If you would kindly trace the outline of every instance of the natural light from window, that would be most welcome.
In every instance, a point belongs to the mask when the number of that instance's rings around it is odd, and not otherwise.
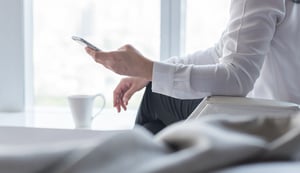
[[[230,0],[187,0],[186,21],[186,41],[185,46],[186,44],[185,52],[190,53],[199,50],[203,50],[207,48],[211,47],[219,40],[221,35],[225,28],[229,17],[229,10]]]
[[[94,62],[85,52],[83,47],[70,39],[74,35],[82,37],[104,50],[114,50],[128,43],[133,45],[145,55],[155,60],[160,60],[160,0],[48,0],[34,0],[34,76],[35,98],[35,106],[40,107],[65,107],[67,104],[66,97],[71,94],[90,94],[103,93],[107,100],[107,108],[112,108],[112,93],[122,76],[117,75]],[[190,53],[200,49],[205,49],[212,46],[218,41],[225,27],[228,16],[230,0],[187,0],[186,13],[186,34],[185,53]],[[134,110],[138,107],[143,92],[140,92],[131,99],[129,106]]]
[[[96,64],[85,52],[83,47],[70,39],[74,35],[82,37],[96,45],[103,50],[114,50],[128,43],[133,45],[145,55],[154,59],[159,59],[160,35],[160,0],[51,0],[34,0],[34,74],[35,96],[35,106],[42,107],[56,107],[60,106],[64,107],[67,105],[66,96],[72,94],[91,94],[102,93],[106,96],[107,102],[107,107],[112,108],[112,94],[121,77],[111,72],[100,65]],[[130,106],[134,108],[138,107],[141,94],[134,97],[131,101]]]

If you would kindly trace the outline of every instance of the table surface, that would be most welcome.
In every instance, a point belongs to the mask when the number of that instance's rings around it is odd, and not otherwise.
[[[71,113],[68,109],[64,108],[37,108],[31,111],[21,112],[14,112],[10,113],[6,112],[0,112],[0,126],[7,126],[28,127],[46,128],[65,129],[74,129],[74,125]],[[128,110],[124,112],[118,113],[112,109],[104,109],[93,121],[91,129],[100,130],[121,130],[132,129],[134,125],[136,110]]]

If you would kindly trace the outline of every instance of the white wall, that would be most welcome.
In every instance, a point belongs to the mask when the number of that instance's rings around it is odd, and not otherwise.
[[[25,63],[26,57],[31,55],[30,51],[25,51],[25,45],[30,46],[25,44],[28,40],[25,40],[24,33],[29,32],[28,27],[25,31],[27,25],[24,21],[25,17],[24,16],[24,5],[22,4],[27,1],[19,0],[0,0],[0,112],[10,112],[23,111],[25,108],[25,89],[27,91],[25,78],[28,77],[28,73],[25,73],[25,66],[28,62]]]

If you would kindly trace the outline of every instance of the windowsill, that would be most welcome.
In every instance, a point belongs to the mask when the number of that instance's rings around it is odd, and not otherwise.
[[[47,128],[64,129],[74,129],[74,125],[71,113],[67,108],[37,108],[33,111],[29,111],[18,113],[0,113],[0,126],[6,126],[27,127]],[[113,109],[104,109],[100,114],[100,115],[95,118],[92,124],[92,130],[119,130],[132,129],[134,125],[136,110],[128,110],[124,112],[118,113]]]

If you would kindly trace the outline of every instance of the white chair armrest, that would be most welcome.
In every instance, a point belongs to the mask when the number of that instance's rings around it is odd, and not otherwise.
[[[299,105],[292,103],[280,101],[263,99],[252,98],[242,97],[218,96],[211,96],[205,98],[196,108],[192,113],[187,120],[197,119],[200,116],[215,114],[243,115],[266,116],[266,115],[277,116],[291,115],[299,111],[300,109]]]

